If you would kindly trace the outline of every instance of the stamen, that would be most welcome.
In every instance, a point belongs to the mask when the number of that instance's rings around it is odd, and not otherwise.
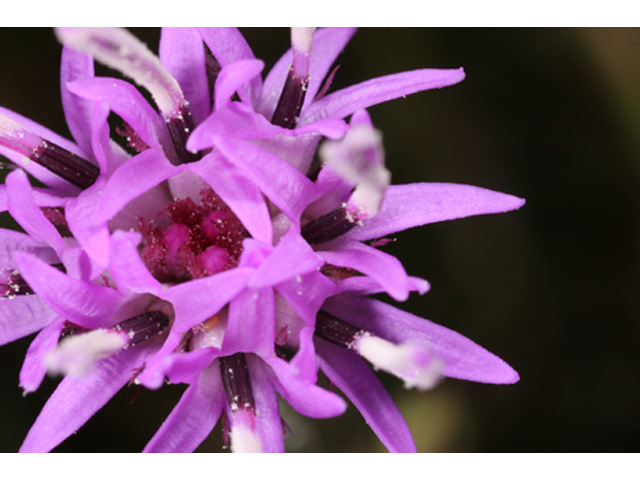
[[[358,221],[358,217],[350,214],[347,210],[347,205],[344,204],[330,212],[307,223],[301,229],[301,235],[311,245],[323,243],[338,237],[346,233],[356,226]]]
[[[150,51],[147,46],[125,29],[121,28],[57,28],[56,33],[60,41],[65,45],[91,55],[97,60],[129,77],[149,91],[161,112],[167,117],[179,116],[179,108],[185,104],[184,97],[177,81],[164,67],[157,56]]]
[[[136,345],[162,333],[169,324],[169,318],[165,313],[158,311],[150,311],[126,320],[109,329],[99,329],[87,331],[71,324],[63,330],[60,341],[56,349],[48,354],[45,360],[49,373],[78,376],[83,376],[90,372],[96,361],[111,356],[119,351]]]
[[[352,348],[358,336],[363,334],[364,331],[345,322],[322,310],[318,312],[315,330],[316,335],[338,346],[350,349]]]
[[[161,334],[169,324],[169,317],[164,313],[160,311],[150,311],[126,320],[116,325],[113,330],[117,332],[124,332],[128,338],[128,346],[134,346],[149,339],[155,335]]]
[[[293,62],[288,74],[280,97],[272,118],[271,123],[288,129],[294,129],[297,123],[305,98],[309,80],[309,63],[313,40],[314,28],[292,28],[291,35],[293,51]]]
[[[22,296],[31,295],[35,293],[27,283],[19,272],[15,270],[4,270],[0,271],[0,299],[6,298],[10,299],[16,296]],[[66,270],[63,264],[54,264],[52,266],[64,272],[67,271]]]
[[[187,102],[177,81],[164,67],[157,56],[150,51],[147,46],[126,30],[119,28],[60,28],[56,30],[61,43],[91,55],[97,60],[131,78],[137,83],[149,91],[167,123],[180,163],[187,163],[199,160],[202,156],[186,150],[186,140],[195,127],[187,106]]]
[[[7,117],[0,115],[0,145],[8,148],[28,158],[62,178],[82,189],[90,187],[96,180],[100,172],[99,168],[82,158],[55,144],[41,138]]]
[[[431,353],[429,348],[425,345],[420,345],[409,342],[404,342],[398,345],[349,324],[324,311],[319,311],[317,318],[315,335],[341,347],[353,350],[372,364],[374,368],[384,370],[403,380],[406,388],[416,387],[420,390],[427,390],[436,385],[441,378],[442,366],[441,360]]]
[[[180,107],[178,115],[166,118],[167,126],[179,159],[181,163],[189,163],[197,161],[202,158],[202,154],[197,152],[193,152],[186,149],[186,143],[189,136],[194,129],[195,125],[191,114],[186,105]]]
[[[244,354],[238,353],[233,355],[220,358],[220,369],[224,387],[228,401],[232,411],[236,411],[240,409],[255,411],[255,403],[252,391],[249,368]]]

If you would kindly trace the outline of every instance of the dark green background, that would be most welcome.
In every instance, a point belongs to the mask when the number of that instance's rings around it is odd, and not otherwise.
[[[333,86],[337,88],[388,73],[425,67],[466,68],[465,82],[442,90],[426,92],[369,109],[375,123],[382,131],[394,184],[421,181],[467,183],[526,197],[527,205],[518,212],[431,225],[400,234],[396,243],[384,248],[400,257],[410,274],[429,279],[433,289],[423,297],[414,297],[402,307],[461,332],[505,359],[519,371],[522,380],[515,386],[492,386],[447,380],[432,392],[405,391],[398,380],[381,374],[408,421],[420,451],[538,452],[605,451],[638,451],[640,447],[639,275],[640,91],[640,29],[361,29],[339,60],[340,67]],[[60,106],[58,76],[60,47],[49,29],[0,29],[0,104],[21,113],[68,137]],[[172,386],[157,392],[143,391],[131,406],[132,389],[123,392],[57,451],[138,451],[146,444],[179,397],[182,387]],[[47,378],[40,391],[23,398],[18,387],[18,372],[30,338],[0,348],[0,451],[16,451],[57,380]],[[380,451],[384,450],[353,407],[342,418],[314,421],[286,413],[293,434],[288,441],[289,451]],[[245,30],[257,56],[271,65],[288,44],[287,30]],[[133,29],[153,50],[157,50],[158,30]],[[221,434],[218,426],[200,450],[219,451]]]

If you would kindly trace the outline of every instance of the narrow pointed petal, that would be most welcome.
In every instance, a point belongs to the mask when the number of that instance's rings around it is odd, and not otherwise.
[[[12,254],[16,251],[21,251],[29,253],[36,256],[46,262],[52,264],[58,262],[59,258],[51,248],[44,243],[36,241],[31,237],[23,233],[11,230],[0,229],[0,268],[5,269],[12,269],[15,265]]]
[[[380,381],[375,375],[368,364],[353,352],[341,348],[328,342],[318,339],[316,344],[320,360],[320,367],[330,380],[334,384],[344,393],[360,412],[367,423],[385,446],[391,452],[416,452],[416,448],[410,431],[401,413]]]
[[[155,295],[159,295],[163,289],[162,285],[151,275],[141,259],[138,250],[141,238],[140,234],[133,232],[116,231],[112,236],[111,243],[112,254],[109,270],[119,290],[123,292],[140,293],[151,293]]]
[[[231,300],[244,289],[253,270],[251,269],[237,268],[211,276],[183,283],[168,289],[162,294],[162,298],[172,303],[174,307],[176,318],[173,328],[179,332],[183,332],[216,314]]]
[[[268,453],[284,453],[284,439],[282,423],[279,407],[279,402],[276,390],[268,379],[269,378],[268,367],[259,359],[252,356],[248,356],[247,361],[249,365],[251,374],[252,393],[255,401],[256,413],[255,421],[257,430],[260,437],[263,452]]]
[[[314,418],[326,418],[336,416],[342,414],[346,408],[346,404],[342,398],[309,382],[296,379],[290,373],[287,362],[276,357],[272,357],[265,360],[271,368],[277,379],[272,379],[277,382],[275,386],[280,394],[289,405],[302,415]]]
[[[217,362],[201,372],[197,381],[190,385],[184,393],[180,400],[154,436],[145,447],[143,452],[176,452],[180,453],[193,452],[207,437],[213,429],[221,414],[225,400],[225,396]]]
[[[84,152],[91,152],[91,131],[90,127],[93,114],[93,103],[81,98],[79,98],[68,89],[68,84],[77,80],[88,79],[94,77],[94,63],[92,57],[63,46],[60,73],[61,95],[63,109],[68,127],[73,137]],[[82,156],[87,159],[88,154]]]
[[[201,36],[194,28],[184,28],[166,27],[162,29],[159,50],[159,58],[168,71],[177,81],[189,105],[189,109],[196,124],[202,122],[210,112],[211,106],[208,81],[206,71],[205,51]]]
[[[134,86],[127,82],[119,79],[104,77],[74,81],[68,85],[68,89],[80,98],[95,102],[105,102],[109,108],[131,126],[142,141],[152,148],[161,148],[162,144],[166,149],[171,143],[166,123]]]
[[[107,326],[109,320],[123,303],[123,296],[115,290],[72,278],[33,256],[19,251],[15,256],[16,263],[21,274],[37,295],[59,315],[81,326],[91,329]]]
[[[269,356],[272,352],[275,339],[274,294],[272,288],[262,288],[260,289],[247,289],[242,292],[230,303],[227,327],[224,334],[223,348],[224,356],[240,352],[254,352],[259,355]]]
[[[68,376],[62,380],[43,408],[40,414],[31,428],[19,452],[49,452],[78,430],[122,388],[130,381],[135,371],[149,354],[149,347],[138,346],[120,352],[113,356],[98,362],[93,373],[85,377],[79,378]]]
[[[318,311],[326,299],[336,293],[337,288],[334,282],[318,271],[314,271],[300,276],[279,284],[276,288],[281,295],[299,316],[309,325],[313,325]]]
[[[246,60],[240,60],[223,67],[217,77],[214,90],[214,94],[215,98],[214,103],[216,110],[230,102],[232,96],[237,92],[241,91],[243,86],[259,75],[264,67],[264,62],[256,59],[250,59]]]
[[[341,295],[328,300],[324,308],[339,318],[357,327],[368,330],[376,335],[398,344],[407,341],[430,344],[435,354],[444,361],[443,374],[449,377],[484,383],[509,384],[517,382],[519,378],[517,372],[501,359],[469,339],[454,331],[425,319],[423,319],[376,300],[348,295]]]
[[[299,224],[301,214],[305,207],[316,197],[313,183],[301,173],[282,159],[263,148],[251,142],[223,137],[217,137],[216,145],[228,160],[240,168],[265,194],[295,224]]]
[[[241,60],[253,60],[255,57],[250,47],[240,32],[237,28],[213,27],[198,28],[203,40],[222,68],[233,62]],[[261,90],[261,81],[260,77],[255,77],[252,81],[243,87],[239,92],[240,98],[245,102],[254,105]]]
[[[299,124],[304,125],[328,118],[344,118],[362,109],[421,91],[449,86],[458,83],[465,78],[464,70],[460,69],[427,69],[405,72],[376,78],[351,86],[330,94],[314,102],[303,112]]]
[[[61,236],[54,226],[46,217],[42,211],[35,203],[31,191],[31,187],[24,171],[20,170],[12,171],[7,177],[6,181],[8,197],[7,202],[8,209],[12,216],[29,235],[33,238],[51,246],[53,250],[60,255],[63,249],[63,241]]]
[[[323,262],[320,256],[315,253],[294,228],[291,228],[287,234],[280,241],[280,242],[273,252],[261,263],[249,284],[251,288],[259,288],[267,286],[272,286],[296,277],[316,270],[321,266]]]
[[[427,224],[471,216],[506,212],[520,208],[526,201],[514,196],[477,187],[466,185],[442,183],[417,183],[413,184],[390,186],[386,191],[384,200],[380,212],[374,217],[363,221],[363,225],[355,227],[342,238],[364,241],[378,238],[414,227]]]
[[[30,393],[36,391],[39,387],[47,372],[47,368],[44,361],[47,354],[56,348],[65,320],[61,317],[57,317],[53,322],[41,330],[32,342],[28,350],[19,375],[20,381],[20,385],[25,393]]]
[[[50,324],[58,315],[40,298],[34,295],[17,296],[12,299],[0,299],[0,346],[9,343],[38,331]]]
[[[324,258],[327,263],[338,266],[350,268],[360,272],[376,280],[385,291],[395,300],[404,301],[409,297],[409,278],[401,263],[394,257],[372,247],[356,242],[344,242],[339,249],[317,252]]]
[[[114,216],[136,197],[158,185],[169,178],[181,172],[186,167],[180,166],[176,167],[170,164],[164,155],[157,150],[149,149],[135,156],[115,171],[107,183],[102,194],[103,201],[99,203],[93,215],[95,223],[105,222]]]

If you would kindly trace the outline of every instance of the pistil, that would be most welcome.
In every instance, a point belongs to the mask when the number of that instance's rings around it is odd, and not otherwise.
[[[348,232],[358,224],[358,218],[348,212],[346,203],[322,216],[315,218],[304,225],[301,229],[301,235],[310,245],[320,244],[334,239]]]
[[[98,167],[73,153],[53,143],[43,139],[16,122],[0,114],[0,145],[22,155],[40,165],[61,178],[82,189],[90,187],[96,180],[100,172]]]
[[[304,101],[310,77],[309,65],[312,47],[314,28],[291,28],[291,34],[293,57],[293,62],[289,71],[280,97],[272,118],[271,123],[288,129],[295,129]]]

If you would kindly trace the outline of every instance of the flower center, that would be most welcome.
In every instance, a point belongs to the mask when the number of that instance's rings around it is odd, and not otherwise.
[[[139,218],[139,228],[143,238],[141,257],[154,277],[161,282],[172,283],[179,283],[212,275],[236,266],[242,251],[242,240],[249,236],[241,223],[229,208],[210,188],[206,187],[201,192],[201,200],[199,204],[190,198],[180,198],[170,203],[167,208],[159,213],[156,221]]]

